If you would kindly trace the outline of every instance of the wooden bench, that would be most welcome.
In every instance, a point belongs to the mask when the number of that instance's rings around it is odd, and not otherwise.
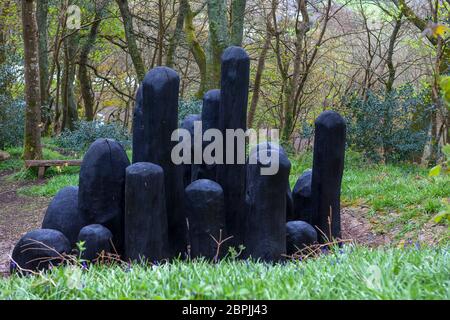
[[[42,179],[44,177],[46,169],[50,167],[57,166],[57,167],[74,166],[81,166],[82,160],[25,160],[25,165],[27,169],[33,167],[38,167],[38,179]]]

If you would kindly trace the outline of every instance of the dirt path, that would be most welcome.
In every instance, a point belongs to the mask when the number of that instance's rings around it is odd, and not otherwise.
[[[15,244],[20,238],[24,234],[29,231],[40,227],[45,210],[51,199],[43,197],[30,197],[18,195],[17,191],[20,187],[39,184],[44,182],[29,181],[23,182],[12,181],[12,182],[6,180],[8,173],[0,172],[0,274],[8,273],[9,267],[9,256]]]

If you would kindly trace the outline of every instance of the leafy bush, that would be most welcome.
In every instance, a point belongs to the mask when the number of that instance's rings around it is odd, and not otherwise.
[[[8,147],[14,147],[23,145],[23,140],[25,121],[25,103],[20,100],[11,100],[4,95],[0,95],[0,106],[7,106],[4,108],[0,108],[3,109],[0,116],[0,149],[4,149]]]
[[[179,122],[180,122],[185,119],[187,115],[194,114],[200,114],[202,109],[202,100],[187,100],[183,101],[180,101],[179,104],[178,116]]]
[[[430,101],[427,92],[415,92],[411,86],[405,86],[386,95],[369,92],[366,100],[356,95],[352,95],[344,100],[344,112],[348,125],[347,141],[352,148],[363,153],[373,161],[395,161],[412,160],[420,156],[428,139],[429,115],[434,107]]]
[[[86,121],[80,121],[75,124],[75,129],[72,131],[66,130],[57,137],[55,141],[56,145],[62,148],[75,151],[85,151],[96,139],[103,138],[107,138],[114,139],[119,142],[125,147],[130,147],[130,137],[126,129],[118,123],[110,123],[106,124],[95,121],[90,122]]]

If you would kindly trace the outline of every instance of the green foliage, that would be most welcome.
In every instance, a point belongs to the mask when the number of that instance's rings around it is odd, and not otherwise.
[[[105,124],[100,122],[94,121],[90,122],[86,121],[80,121],[75,124],[75,128],[73,131],[67,130],[63,132],[56,138],[55,143],[60,147],[68,150],[77,151],[85,151],[96,139],[103,138],[107,138],[114,139],[119,142],[125,147],[129,147],[131,143],[129,133],[120,124],[112,123]]]
[[[430,169],[429,174],[430,177],[437,177],[440,175],[444,176],[448,183],[449,179],[448,178],[450,174],[450,144],[446,144],[442,149],[443,153],[444,153],[445,159],[442,163]],[[435,216],[434,221],[437,223],[450,223],[450,203],[449,199],[442,199],[443,210],[441,211]]]
[[[179,122],[183,121],[186,117],[187,116],[191,114],[200,114],[202,109],[202,100],[183,100],[179,102],[178,115]]]
[[[330,254],[322,255],[319,258],[288,262],[283,264],[270,264],[237,260],[227,260],[214,264],[199,260],[192,262],[174,261],[173,263],[156,266],[148,266],[141,264],[107,266],[103,265],[94,265],[87,269],[80,266],[74,266],[55,268],[45,274],[23,277],[15,275],[9,278],[0,279],[0,299],[62,299],[66,300],[79,299],[449,299],[449,278],[450,268],[448,248],[444,247],[415,249],[417,247],[374,249],[356,246],[345,246],[340,250],[332,250]]]
[[[0,161],[0,171],[13,170],[17,170],[24,166],[23,165],[23,160],[21,159],[23,151],[23,147],[9,147],[11,148],[6,148],[5,151],[9,153],[11,157],[8,160],[4,161]]]
[[[369,215],[373,216],[372,221],[376,230],[380,232],[390,231],[396,229],[400,238],[407,233],[411,236],[415,236],[424,225],[432,219],[433,215],[445,209],[445,202],[450,193],[450,183],[448,183],[448,177],[440,176],[433,178],[428,178],[428,170],[412,164],[375,164],[367,163],[364,157],[359,153],[347,149],[346,154],[344,174],[342,183],[341,200],[344,206],[352,206],[365,205],[370,207]],[[290,186],[294,186],[299,176],[307,169],[312,167],[312,153],[308,152],[290,160],[291,164]],[[367,215],[367,219],[372,218]]]
[[[440,81],[440,85],[443,95],[444,100],[446,103],[448,108],[450,108],[450,76],[442,76]]]
[[[433,105],[429,102],[427,92],[416,93],[411,86],[405,86],[386,95],[381,95],[374,92],[369,92],[366,101],[355,94],[344,99],[344,112],[348,125],[347,142],[354,149],[362,152],[373,161],[385,160],[391,162],[395,161],[412,160],[421,155],[428,138],[428,127],[429,121],[428,116]]]
[[[58,191],[65,187],[69,186],[78,185],[78,173],[74,174],[69,174],[57,175],[51,178],[44,184],[35,185],[31,186],[23,187],[18,190],[18,193],[23,195],[30,196],[39,196],[52,197],[56,195]]]
[[[0,162],[0,171],[7,170],[19,170],[7,177],[8,180],[13,181],[17,181],[32,180],[36,179],[37,175],[36,170],[26,169],[24,166],[24,162],[22,158],[23,148],[21,147],[16,147],[12,148],[7,148],[6,151],[10,153],[11,157],[8,161]],[[45,177],[50,177],[63,174],[71,174],[79,172],[79,167],[51,167],[46,170]],[[69,159],[69,157],[61,154],[58,152],[50,149],[45,146],[42,150],[43,155],[43,159],[48,160],[62,160]]]
[[[25,105],[23,101],[19,100],[13,100],[5,96],[0,95],[0,105],[2,110],[0,117],[0,149],[8,147],[22,146],[23,142],[24,131],[25,121]]]

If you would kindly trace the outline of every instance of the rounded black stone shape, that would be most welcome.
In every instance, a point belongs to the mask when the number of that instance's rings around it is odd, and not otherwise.
[[[213,89],[206,92],[203,98],[203,104],[201,118],[202,119],[203,131],[210,129],[217,129],[219,125],[219,119],[220,97],[221,94],[220,89]]]
[[[251,149],[250,154],[251,154],[258,151],[264,151],[268,149],[273,150],[277,150],[287,157],[288,157],[283,147],[276,143],[272,142],[267,142],[267,141],[259,144],[255,146]],[[294,203],[292,191],[288,180],[287,186],[286,199],[286,217],[287,221],[293,220],[294,214]]]
[[[313,164],[312,181],[311,185],[312,195],[312,225],[321,231],[319,239],[321,243],[331,240],[330,238],[341,238],[340,203],[340,198],[341,186],[344,164],[346,137],[346,124],[344,119],[336,112],[329,110],[320,114],[315,123],[315,131]],[[331,231],[329,227],[329,220],[331,212]]]
[[[247,192],[248,212],[246,216],[245,231],[245,246],[244,257],[250,257],[254,259],[260,259],[264,261],[277,261],[282,260],[286,250],[286,195],[291,164],[286,155],[278,149],[268,150],[270,156],[279,156],[279,171],[274,175],[261,175],[261,168],[268,167],[271,163],[262,163],[259,159],[259,152],[253,152],[250,156],[247,173]]]
[[[145,163],[141,162],[129,166],[126,171],[126,182],[125,197],[126,201],[125,218],[125,255],[127,259],[138,261],[156,262],[169,257],[168,246],[167,214],[166,209],[164,183],[164,174],[163,170],[160,166],[150,163]]]
[[[288,180],[288,182],[286,196],[286,220],[288,221],[292,220],[292,218],[294,215],[294,203],[292,191],[290,185]]]
[[[70,253],[71,249],[70,243],[64,234],[57,230],[49,229],[36,229],[25,234],[18,242],[15,246],[12,253],[12,259],[10,267],[11,274],[12,272],[21,272],[17,265],[24,270],[34,271],[47,270],[51,266],[57,266],[63,262],[61,255],[65,253]],[[29,272],[25,271],[23,273],[27,274]]]
[[[103,226],[99,224],[94,224],[83,227],[80,231],[77,242],[83,241],[85,249],[81,254],[81,258],[85,260],[91,261],[95,261],[102,253],[114,253],[112,245],[112,240],[113,236],[110,230]]]
[[[143,117],[142,102],[143,104],[142,85],[138,89],[136,95],[136,99],[134,111],[133,116],[133,126],[132,130],[133,134],[132,139],[132,162],[134,163],[138,162],[143,161],[144,153],[143,149],[145,145]]]
[[[117,253],[121,254],[123,249],[124,198],[125,180],[125,172],[126,168],[129,164],[129,160],[125,151],[121,145],[114,140],[108,139],[97,139],[90,147],[85,155],[81,166],[79,178],[79,185],[78,204],[80,215],[90,224],[100,224],[106,227],[112,232]]]
[[[210,129],[219,129],[219,119],[220,97],[220,89],[212,89],[205,93],[203,100],[202,112],[201,116],[202,124],[202,128],[203,134]],[[217,173],[215,164],[209,164],[203,163],[200,165],[193,165],[192,181],[200,179],[207,179],[215,181]],[[203,141],[203,149],[213,142],[214,141]]]
[[[67,237],[73,249],[76,242],[78,234],[81,228],[87,224],[87,223],[79,213],[78,208],[78,186],[69,186],[60,190],[53,199],[47,209],[42,224],[42,229],[54,229],[63,233]]]
[[[233,46],[226,49],[223,53],[221,67],[221,82],[219,116],[219,129],[221,130],[223,137],[226,137],[226,129],[242,129],[245,133],[247,126],[247,113],[250,59],[244,48]],[[237,147],[235,143],[234,152],[234,164],[225,164],[216,166],[217,177],[216,181],[221,185],[224,191],[226,218],[226,224],[229,235],[234,237],[230,240],[230,246],[236,247],[242,244],[244,238],[243,234],[245,214],[246,164],[237,164]],[[226,161],[226,147],[223,153],[224,164]]]
[[[189,223],[189,234],[192,258],[204,257],[210,260],[216,258],[217,245],[214,239],[218,241],[226,238],[224,202],[223,189],[219,184],[211,180],[205,179],[201,179],[193,182],[185,189],[185,197],[186,213]],[[221,245],[219,254],[217,258],[223,257],[227,250],[227,242]]]
[[[287,254],[291,255],[303,249],[307,246],[309,246],[317,242],[317,233],[314,227],[304,221],[290,221],[286,223],[286,238]]]
[[[183,120],[180,127],[184,129],[189,131],[191,138],[191,164],[183,164],[183,169],[184,173],[183,175],[184,187],[188,186],[194,179],[197,179],[193,176],[193,172],[196,172],[196,169],[199,165],[194,164],[194,122],[201,121],[201,116],[198,114],[190,114]]]
[[[175,165],[172,161],[171,156],[171,152],[177,141],[171,141],[172,134],[178,127],[178,112],[179,80],[178,74],[173,70],[167,67],[156,67],[148,72],[145,77],[142,84],[143,90],[143,118],[145,143],[143,147],[144,155],[140,162],[150,162],[161,166],[164,171],[164,178],[166,203],[168,226],[169,250],[171,257],[174,257],[185,254],[187,249],[187,229],[186,220],[183,210],[183,197],[184,193],[183,176],[183,165]]]
[[[294,211],[294,215],[288,219],[288,221],[299,220],[305,221],[312,224],[312,194],[311,190],[312,174],[312,170],[307,170],[299,177],[294,187],[293,192]]]

